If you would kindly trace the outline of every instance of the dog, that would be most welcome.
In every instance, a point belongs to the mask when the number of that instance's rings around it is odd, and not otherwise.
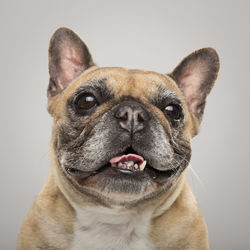
[[[104,249],[109,250],[146,250],[161,249],[204,250],[209,249],[207,228],[196,200],[186,180],[185,173],[190,162],[191,154],[190,140],[198,133],[203,114],[207,96],[212,88],[219,70],[219,57],[213,48],[204,48],[196,51],[184,58],[170,74],[160,74],[154,72],[113,67],[98,67],[94,62],[88,48],[78,35],[68,28],[59,28],[51,38],[49,49],[49,69],[50,79],[47,92],[48,98],[48,111],[53,119],[53,129],[50,149],[51,169],[47,182],[35,201],[23,223],[19,234],[17,250],[47,249],[90,250]]]

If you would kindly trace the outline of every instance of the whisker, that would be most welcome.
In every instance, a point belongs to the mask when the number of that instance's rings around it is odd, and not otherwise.
[[[205,189],[205,185],[203,181],[201,179],[197,173],[191,166],[190,164],[188,168],[191,170],[191,171],[193,175],[198,181],[199,183],[202,187],[203,188]]]
[[[203,188],[205,189],[205,185],[203,181],[201,179],[197,173],[191,166],[190,164],[188,167],[188,170],[189,168],[192,174],[198,182],[202,187]],[[172,159],[176,162],[177,166],[180,166],[183,162],[184,160],[187,163],[189,163],[185,156],[181,156],[182,155],[177,154],[179,158],[180,157],[182,159],[179,161],[175,159]],[[176,146],[173,146],[174,149],[179,150]]]

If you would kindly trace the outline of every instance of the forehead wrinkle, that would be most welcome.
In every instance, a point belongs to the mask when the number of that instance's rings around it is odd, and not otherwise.
[[[107,84],[114,94],[116,98],[119,98],[125,95],[134,97],[138,96],[140,87],[137,82],[133,74],[132,75],[129,71],[127,72],[122,74],[121,75],[119,71],[118,74],[112,74],[107,80]]]
[[[140,83],[139,84],[138,88],[141,88],[141,90],[146,90],[147,94],[150,94],[149,97],[152,97],[152,94],[157,93],[159,89],[159,86],[161,86],[165,89],[170,89],[173,93],[178,92],[176,93],[180,94],[179,89],[176,84],[171,78],[164,74],[160,74],[155,72],[149,71],[136,70],[132,70],[135,76],[136,82],[136,84]]]
[[[176,100],[180,103],[182,103],[182,96],[180,96],[174,91],[173,90],[162,85],[157,85],[158,92],[155,97],[157,99],[169,99]]]
[[[94,89],[99,90],[102,92],[107,90],[106,82],[106,78],[101,78],[99,79],[93,79],[93,80],[82,83],[82,84],[75,92],[75,93],[79,93],[80,92],[86,88],[90,88]]]
[[[129,96],[127,95],[134,97],[147,98],[151,97],[157,90],[156,86],[157,80],[155,76],[149,72],[136,70],[130,70],[126,72],[126,75],[120,76],[117,79],[116,76],[110,81],[109,82],[112,88],[114,88],[117,97],[124,96],[124,95]]]

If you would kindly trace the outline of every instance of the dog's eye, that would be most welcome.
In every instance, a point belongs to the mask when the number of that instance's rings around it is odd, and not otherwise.
[[[178,121],[176,120],[180,120],[182,116],[181,107],[178,105],[174,104],[170,104],[165,108],[165,112],[166,116],[167,116],[173,120]]]
[[[94,95],[90,93],[85,93],[81,95],[76,99],[75,104],[76,108],[81,111],[84,111],[89,110],[96,106],[98,103]]]

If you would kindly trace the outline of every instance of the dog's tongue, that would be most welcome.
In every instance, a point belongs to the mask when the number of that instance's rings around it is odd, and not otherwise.
[[[143,163],[144,160],[143,157],[140,156],[135,154],[126,154],[128,155],[117,156],[110,159],[110,163],[113,164],[117,164],[115,163],[129,161],[139,162],[139,164]]]

